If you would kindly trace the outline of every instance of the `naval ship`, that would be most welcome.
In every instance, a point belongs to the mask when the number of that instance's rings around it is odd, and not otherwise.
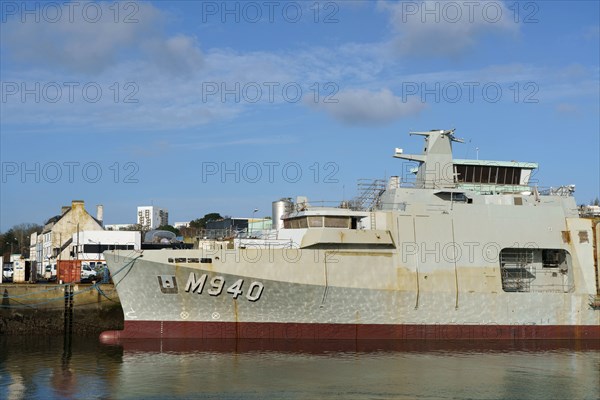
[[[459,140],[452,129],[410,133],[424,137],[423,154],[406,154],[397,147],[394,157],[418,164],[412,180],[395,177],[365,185],[359,198],[330,205],[311,203],[306,197],[286,198],[273,202],[273,230],[221,240],[200,240],[196,248],[104,252],[124,313],[124,330],[103,332],[100,341],[108,343],[130,338],[309,339],[489,340],[504,339],[600,339],[600,298],[598,268],[600,241],[600,221],[580,216],[573,194],[574,186],[542,189],[530,184],[537,164],[528,162],[452,159],[452,145]]]

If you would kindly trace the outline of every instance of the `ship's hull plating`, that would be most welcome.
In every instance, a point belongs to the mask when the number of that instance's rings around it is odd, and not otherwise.
[[[133,261],[130,256],[109,263],[124,311],[125,327],[123,331],[104,332],[101,336],[102,342],[113,342],[130,338],[300,339],[400,339],[413,340],[582,339],[600,339],[600,312],[588,307],[589,296],[575,293],[508,293],[498,292],[480,293],[458,292],[450,290],[426,291],[409,290],[411,285],[383,288],[374,284],[376,274],[385,277],[392,269],[385,262],[373,265],[378,271],[361,276],[351,265],[343,276],[357,274],[338,287],[331,268],[315,281],[305,276],[315,276],[315,263],[277,264],[277,259],[265,266],[220,263],[189,266],[168,264],[141,258]],[[280,268],[282,276],[298,279],[276,280],[273,268]]]

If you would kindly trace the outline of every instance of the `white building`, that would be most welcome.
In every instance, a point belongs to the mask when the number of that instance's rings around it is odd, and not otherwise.
[[[43,249],[42,234],[38,235],[38,232],[33,232],[30,236],[29,257],[30,261],[35,263],[37,269],[40,274],[43,269]]]
[[[74,259],[90,262],[104,262],[104,257],[103,252],[107,250],[121,250],[125,252],[140,250],[141,246],[141,232],[137,231],[108,231],[82,231],[78,234],[72,234],[71,249],[71,253],[75,255]]]
[[[172,226],[178,229],[185,228],[189,227],[190,221],[186,221],[188,222],[174,222]]]
[[[154,206],[139,206],[137,209],[137,223],[145,230],[157,229],[160,226],[168,224],[168,210],[166,209]]]
[[[600,206],[596,205],[588,205],[583,207],[583,214],[587,216],[594,217],[600,217]]]

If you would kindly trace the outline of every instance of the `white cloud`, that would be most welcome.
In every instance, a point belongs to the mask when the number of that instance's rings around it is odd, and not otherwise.
[[[401,118],[417,114],[426,107],[424,103],[412,100],[404,102],[398,97],[393,94],[389,89],[383,89],[377,92],[361,89],[354,89],[340,92],[334,96],[337,102],[333,103],[314,103],[311,98],[306,98],[305,103],[315,108],[323,110],[340,122],[351,124],[384,124],[389,123]]]
[[[122,62],[134,59],[141,59],[174,74],[191,71],[201,65],[202,56],[194,39],[183,35],[168,37],[164,31],[165,14],[148,3],[127,2],[126,7],[131,9],[126,14],[119,3],[99,3],[75,2],[68,8],[64,2],[58,19],[54,14],[50,17],[43,13],[44,8],[43,3],[35,5],[42,17],[23,18],[19,15],[11,16],[2,27],[2,44],[4,56],[28,66],[33,65],[48,67],[57,67],[68,73],[98,74]],[[89,4],[94,4],[94,13],[81,11]],[[121,12],[117,18],[114,10],[121,8]]]
[[[198,71],[203,65],[203,56],[195,39],[184,35],[179,35],[162,40],[147,42],[144,46],[151,56],[157,66],[164,70],[169,71],[177,75],[181,74],[188,75]]]
[[[397,3],[383,2],[378,3],[379,8],[390,13],[392,29],[395,35],[390,44],[393,50],[401,55],[420,56],[458,56],[468,51],[476,45],[481,36],[492,33],[515,34],[519,32],[519,27],[511,18],[511,11],[500,1],[460,2],[428,1],[415,2],[401,2]]]
[[[579,113],[579,109],[576,105],[568,103],[559,103],[555,108],[556,111],[561,114],[573,115]]]
[[[2,26],[3,62],[2,78],[4,82],[27,83],[28,89],[35,83],[79,81],[74,103],[67,101],[67,90],[63,85],[63,99],[55,103],[42,100],[38,105],[31,95],[23,101],[20,93],[8,97],[1,110],[4,127],[13,127],[17,130],[42,128],[48,132],[57,129],[88,131],[89,127],[106,130],[125,129],[131,132],[188,129],[223,120],[233,120],[270,107],[294,107],[283,97],[282,88],[287,84],[301,85],[304,104],[345,123],[379,124],[416,114],[425,108],[418,95],[403,98],[404,83],[417,83],[419,88],[454,82],[478,82],[476,99],[481,102],[481,87],[488,82],[501,83],[506,101],[512,99],[517,81],[521,99],[532,94],[543,102],[576,102],[583,96],[597,98],[597,70],[574,64],[560,70],[528,64],[510,63],[471,69],[424,71],[406,70],[401,59],[389,56],[385,39],[377,43],[344,43],[337,47],[304,46],[278,51],[249,51],[227,48],[208,48],[201,52],[197,38],[177,32],[166,34],[164,25],[170,16],[148,3],[140,3],[134,24],[113,24],[110,8],[106,13],[106,21],[93,24],[87,22],[24,24],[12,19]],[[402,15],[401,3],[385,3],[380,7],[390,12],[399,42],[409,37],[415,41],[408,46],[429,46],[426,52],[437,46],[450,46],[447,52],[461,52],[475,44],[482,32],[516,32],[519,28],[511,21],[492,24],[477,18],[471,22],[428,24]],[[103,88],[103,99],[96,103],[86,102],[81,95],[81,87],[92,80]],[[313,105],[315,87],[322,95],[333,94],[338,103],[323,103],[324,98]],[[128,103],[123,100],[133,92],[124,86],[132,81],[137,89],[133,97],[138,103]],[[257,102],[249,101],[257,84],[263,91]],[[239,100],[221,91],[234,89],[239,84]],[[217,84],[218,93],[207,94],[205,84]],[[119,82],[118,100],[114,100],[114,83]],[[272,102],[267,83],[275,83]],[[330,83],[336,88],[333,92],[324,86]],[[405,51],[421,51],[407,47]],[[3,52],[6,45],[11,52]],[[23,65],[14,62],[18,58]]]

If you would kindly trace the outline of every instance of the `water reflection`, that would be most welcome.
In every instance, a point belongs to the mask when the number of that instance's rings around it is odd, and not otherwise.
[[[509,341],[505,340],[478,340],[438,341],[408,340],[403,341],[395,340],[316,340],[262,339],[122,339],[116,346],[123,348],[127,352],[232,352],[239,353],[260,351],[269,352],[307,353],[315,354],[337,352],[356,352],[360,353],[383,352],[455,352],[459,353],[470,352],[532,352],[566,350],[577,351],[600,350],[600,341],[538,340]]]
[[[63,339],[63,347],[60,365],[57,363],[53,369],[51,379],[51,385],[57,395],[67,398],[74,398],[76,391],[76,387],[77,381],[75,371],[71,366],[72,348],[72,335],[66,335]]]
[[[108,348],[100,345],[95,338],[53,336],[40,336],[18,337],[0,337],[0,398],[19,399],[45,398],[80,399],[97,388],[97,392],[93,392],[92,397],[97,397],[110,392],[107,388],[107,372],[115,369],[115,366],[122,362],[123,349],[116,347]]]
[[[385,398],[414,398],[541,399],[570,398],[597,399],[600,394],[600,344],[596,341],[447,342],[353,341],[225,340],[127,340],[116,346],[100,345],[96,338],[71,338],[53,337],[23,338],[0,338],[0,398],[18,399],[31,398],[177,398],[201,397],[225,399],[242,397],[246,399],[281,398],[285,399],[326,398],[360,399]]]

